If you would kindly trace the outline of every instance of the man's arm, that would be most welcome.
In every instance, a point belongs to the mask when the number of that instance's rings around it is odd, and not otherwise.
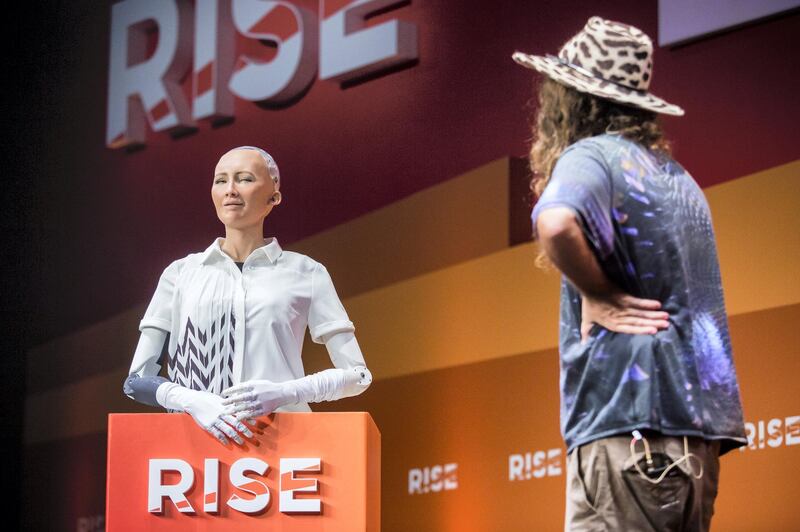
[[[568,207],[553,207],[544,209],[538,216],[536,227],[542,248],[550,260],[570,281],[582,295],[582,314],[581,335],[584,340],[594,322],[612,331],[630,334],[655,334],[658,330],[668,327],[668,313],[658,310],[661,306],[660,301],[636,298],[623,292],[606,277],[588,244],[573,210]]]
[[[537,230],[542,248],[551,261],[572,283],[582,294],[599,297],[607,296],[620,290],[610,282],[602,271],[584,236],[573,210],[567,207],[553,207],[542,211],[537,220]]]

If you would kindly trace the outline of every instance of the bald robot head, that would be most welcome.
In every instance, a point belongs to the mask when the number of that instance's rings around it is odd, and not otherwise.
[[[275,191],[279,190],[280,186],[280,176],[278,167],[272,156],[267,152],[259,147],[251,146],[239,146],[228,151],[243,150],[252,150],[259,153],[264,161],[268,172],[268,174],[275,184]]]

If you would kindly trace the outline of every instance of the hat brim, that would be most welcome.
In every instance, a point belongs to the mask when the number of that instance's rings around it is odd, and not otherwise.
[[[685,113],[681,107],[670,103],[648,92],[635,90],[585,74],[568,65],[547,57],[531,55],[516,51],[512,56],[513,60],[521,65],[535,70],[549,77],[555,81],[565,84],[579,91],[591,94],[623,104],[641,108],[658,113],[682,117]]]

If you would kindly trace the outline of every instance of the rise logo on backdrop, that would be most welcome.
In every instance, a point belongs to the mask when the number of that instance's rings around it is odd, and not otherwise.
[[[536,479],[548,476],[560,476],[562,473],[562,448],[550,448],[552,449],[512,454],[508,458],[508,475],[509,481],[514,481]]]
[[[454,490],[458,488],[458,463],[448,463],[441,465],[435,465],[426,467],[410,469],[408,475],[408,494],[423,494],[427,493]]]
[[[269,105],[286,105],[302,97],[319,72],[320,79],[343,83],[374,75],[410,63],[418,57],[416,26],[409,22],[393,19],[367,26],[366,19],[375,14],[390,11],[409,2],[396,0],[319,0],[318,14],[287,0],[195,0],[194,5],[187,0],[124,0],[112,5],[106,145],[112,149],[145,144],[145,120],[154,132],[182,133],[196,129],[198,121],[223,122],[233,118],[233,97]],[[237,37],[264,44],[258,58],[236,51]],[[180,86],[192,68],[192,96],[189,102]]]
[[[740,451],[770,448],[777,448],[783,446],[787,446],[800,445],[800,416],[788,416],[784,418],[774,418],[767,420],[759,420],[755,422],[745,422],[745,430],[748,442],[748,446],[739,448]]]

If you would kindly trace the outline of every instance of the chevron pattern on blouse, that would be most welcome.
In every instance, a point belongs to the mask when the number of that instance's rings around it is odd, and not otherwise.
[[[230,310],[213,320],[206,331],[194,324],[189,316],[187,320],[182,337],[178,344],[174,355],[170,357],[168,368],[168,379],[188,388],[220,394],[226,388],[232,386],[235,318]]]

